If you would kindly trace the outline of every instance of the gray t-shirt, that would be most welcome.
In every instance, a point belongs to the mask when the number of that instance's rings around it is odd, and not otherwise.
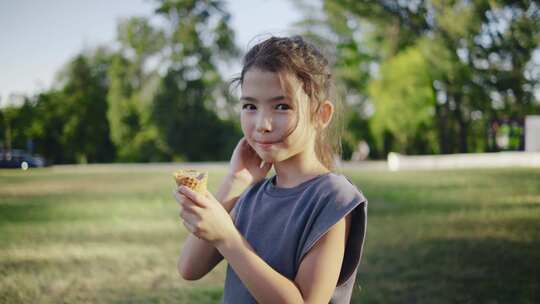
[[[235,225],[240,232],[260,257],[274,269],[291,280],[295,278],[302,260],[316,242],[337,222],[352,211],[351,227],[346,245],[344,259],[338,282],[330,303],[350,303],[356,275],[360,262],[366,232],[367,216],[367,199],[345,176],[330,172],[302,183],[292,188],[280,188],[275,185],[275,175],[251,186],[241,195],[234,208],[236,212]],[[231,304],[257,303],[229,264],[227,270],[222,303]]]

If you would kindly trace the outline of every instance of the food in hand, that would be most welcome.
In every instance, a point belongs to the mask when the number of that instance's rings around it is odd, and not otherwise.
[[[208,173],[195,170],[191,169],[182,169],[174,173],[174,177],[177,184],[179,186],[183,185],[188,187],[194,191],[199,193],[204,194],[207,188]]]

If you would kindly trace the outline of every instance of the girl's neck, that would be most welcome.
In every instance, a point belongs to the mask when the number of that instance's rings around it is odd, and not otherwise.
[[[274,169],[276,172],[276,186],[282,188],[292,188],[300,184],[317,176],[330,172],[327,168],[322,165],[319,160],[315,158],[315,160],[310,161],[298,162],[294,162],[294,159],[290,159],[279,163],[274,163]]]

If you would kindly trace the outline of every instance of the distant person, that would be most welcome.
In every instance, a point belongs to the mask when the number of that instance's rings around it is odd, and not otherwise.
[[[349,303],[360,263],[366,231],[367,215],[367,201],[361,191],[344,176],[334,172],[339,137],[330,133],[335,107],[330,98],[332,79],[327,59],[312,45],[299,36],[287,38],[272,37],[252,47],[245,56],[240,76],[233,81],[241,86],[242,99],[241,125],[244,136],[237,145],[231,158],[229,171],[215,197],[208,191],[203,196],[181,186],[174,195],[181,206],[180,216],[189,233],[178,261],[178,269],[183,279],[194,280],[202,278],[224,258],[228,263],[222,303]],[[231,192],[235,185],[246,189],[237,197],[232,197]],[[276,175],[266,177],[273,165]]]
[[[363,140],[362,140],[358,143],[356,151],[354,151],[352,156],[351,159],[353,161],[362,161],[367,159],[369,155],[370,151],[370,150],[369,146],[367,142]]]

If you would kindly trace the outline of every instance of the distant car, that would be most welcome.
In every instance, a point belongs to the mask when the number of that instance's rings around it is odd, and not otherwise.
[[[39,156],[33,156],[27,153],[23,150],[15,149],[10,150],[12,151],[4,150],[0,150],[0,168],[20,168],[25,170],[32,167],[41,167],[45,166],[45,161],[43,157]]]

